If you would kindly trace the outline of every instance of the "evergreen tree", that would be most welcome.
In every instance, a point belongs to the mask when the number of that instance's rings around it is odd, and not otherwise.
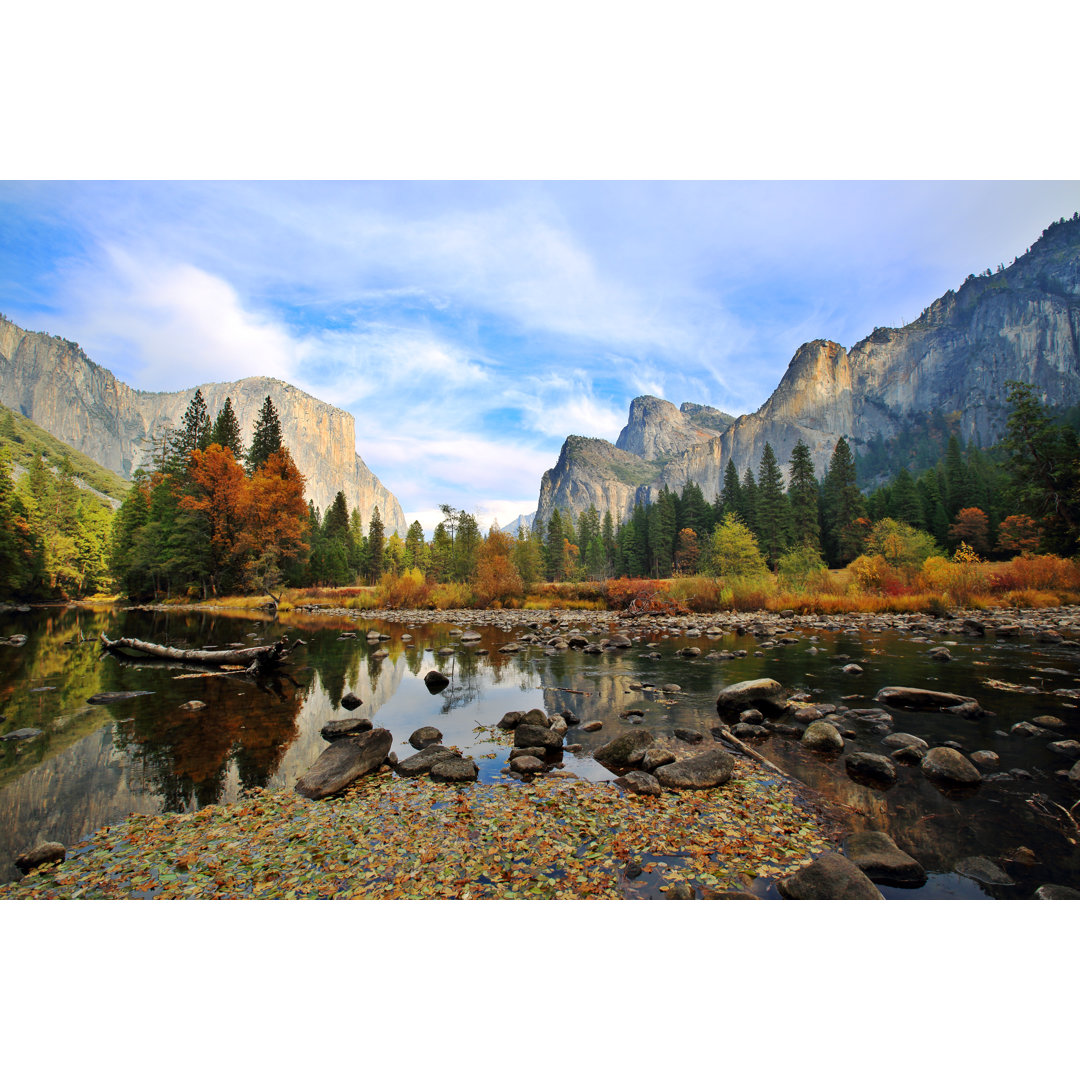
[[[603,519],[601,534],[604,554],[604,560],[603,576],[608,577],[614,572],[616,551],[615,531],[612,516],[610,510],[606,510]]]
[[[902,469],[891,486],[890,495],[890,517],[918,529],[924,529],[926,524],[918,489],[908,469]]]
[[[717,519],[715,524],[719,524],[725,514],[734,512],[741,515],[743,511],[742,491],[737,472],[733,459],[729,459],[725,470],[722,490],[719,496],[720,505],[714,504],[714,515]]]
[[[791,528],[789,504],[784,491],[782,474],[770,443],[766,442],[759,467],[759,478],[757,496],[757,523],[762,549],[771,566],[775,567],[780,556],[791,543]]]
[[[830,461],[827,477],[823,487],[822,502],[826,555],[832,565],[845,565],[859,554],[862,541],[859,524],[864,511],[864,500],[856,484],[855,464],[846,440],[839,438]]]
[[[562,564],[564,531],[561,514],[558,508],[554,508],[548,522],[546,532],[545,557],[546,580],[551,581],[559,581]]]
[[[253,474],[268,459],[269,455],[282,448],[282,433],[280,419],[271,399],[268,394],[261,408],[255,424],[252,441],[247,458],[247,466],[249,474]]]
[[[209,445],[212,425],[201,390],[197,389],[182,418],[180,427],[174,432],[171,450],[173,472],[180,473],[185,472],[191,453],[195,450],[203,450]]]
[[[950,520],[955,518],[958,511],[963,507],[972,505],[973,497],[973,487],[968,469],[963,459],[959,440],[954,433],[949,440],[944,464],[945,480],[945,509]]]
[[[793,449],[790,461],[790,477],[788,489],[788,497],[791,509],[791,521],[792,543],[795,548],[820,549],[819,505],[819,491],[810,450],[800,438]]]
[[[373,584],[377,583],[384,569],[385,549],[385,538],[384,527],[379,509],[377,505],[373,507],[369,523],[367,541],[367,572],[369,582]]]
[[[231,450],[236,460],[241,462],[244,458],[244,452],[240,427],[231,402],[230,398],[226,397],[225,401],[218,413],[210,433],[209,444],[216,444]]]
[[[427,547],[422,527],[418,520],[414,520],[407,531],[405,542],[404,566],[408,569],[416,568],[426,573],[428,561],[427,554]]]
[[[751,532],[758,536],[758,487],[752,470],[748,464],[742,480],[739,517]]]

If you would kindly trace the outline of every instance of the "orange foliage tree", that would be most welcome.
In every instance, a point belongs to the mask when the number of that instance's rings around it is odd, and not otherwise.
[[[1007,554],[1019,552],[1023,554],[1030,554],[1038,547],[1042,536],[1041,531],[1034,519],[1025,514],[1008,515],[999,525],[997,551]]]
[[[486,606],[496,603],[503,605],[523,597],[525,589],[521,576],[510,559],[514,542],[509,535],[493,527],[478,548],[476,569],[471,582],[474,594],[479,603]]]
[[[677,573],[686,574],[694,572],[698,565],[700,554],[700,546],[696,532],[690,528],[683,528],[678,535],[675,556],[675,569]]]
[[[986,513],[978,507],[968,507],[959,510],[948,532],[949,537],[958,544],[967,543],[976,553],[985,554],[989,548],[989,522]]]

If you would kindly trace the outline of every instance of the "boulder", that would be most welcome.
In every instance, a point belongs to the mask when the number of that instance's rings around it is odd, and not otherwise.
[[[568,724],[560,715],[552,718],[549,730],[561,736],[565,736],[568,729]]]
[[[340,703],[342,707],[348,710],[354,710],[362,704],[362,699],[351,691],[342,696]]]
[[[553,750],[561,748],[563,743],[563,736],[544,726],[522,723],[514,730],[514,747],[542,747]]]
[[[936,747],[928,751],[921,764],[922,771],[930,779],[944,784],[971,785],[978,783],[982,780],[977,768],[959,752],[949,747]]]
[[[387,729],[379,728],[348,738],[335,740],[320,756],[312,766],[296,783],[295,790],[303,796],[314,799],[320,799],[341,791],[357,778],[375,770],[384,762],[392,744],[392,735]]]
[[[1080,783],[1080,759],[1074,763],[1068,772],[1067,779],[1071,782]]]
[[[657,768],[653,775],[663,787],[680,790],[697,790],[713,788],[726,783],[731,777],[734,766],[734,756],[718,747],[693,756]]]
[[[785,899],[796,900],[884,900],[882,894],[862,870],[846,857],[836,853],[826,853],[793,874],[780,879],[777,884],[778,890]]]
[[[432,726],[423,726],[415,731],[410,735],[408,740],[410,745],[417,750],[421,750],[428,746],[441,743],[443,736],[440,730]]]
[[[1032,718],[1030,723],[1037,726],[1053,730],[1059,729],[1065,726],[1065,722],[1057,717],[1049,715],[1042,715]]]
[[[1049,735],[1049,731],[1043,728],[1039,727],[1027,722],[1020,722],[1011,726],[1009,730],[1009,734],[1027,737],[1044,736]]]
[[[1080,758],[1080,743],[1076,740],[1061,740],[1049,743],[1048,748],[1052,751],[1073,760]]]
[[[584,724],[581,727],[582,731],[587,732],[592,732],[600,730],[603,728],[603,721],[595,720]]]
[[[856,782],[877,786],[890,786],[895,782],[897,777],[895,765],[889,758],[876,754],[856,751],[845,758],[845,766],[848,773]]]
[[[631,646],[632,642],[630,638],[624,635],[616,634],[608,638],[606,643],[609,647],[620,648],[627,648]]]
[[[927,654],[928,657],[936,661],[943,662],[948,662],[954,660],[948,648],[943,646],[939,646],[930,649]]]
[[[722,717],[736,715],[748,708],[755,708],[767,716],[777,716],[786,706],[782,685],[774,679],[765,678],[739,682],[721,689],[716,700],[717,713]]]
[[[43,730],[38,728],[24,727],[9,732],[0,737],[0,741],[21,741],[33,739],[43,734]]]
[[[981,750],[973,752],[970,756],[970,761],[980,769],[996,769],[1000,763],[1000,759],[998,755],[992,751]]]
[[[330,721],[320,729],[320,734],[328,741],[361,733],[372,729],[373,725],[371,720],[367,718],[346,718],[338,720]]]
[[[844,746],[844,739],[836,727],[824,720],[812,722],[803,733],[800,741],[806,747],[813,750],[825,752],[834,752],[842,750]]]
[[[532,755],[521,755],[510,759],[509,766],[511,771],[524,775],[530,775],[543,772],[547,767],[542,759]]]
[[[453,782],[471,782],[477,779],[479,770],[475,760],[454,756],[450,757],[442,757],[431,766],[430,776],[435,779]]]
[[[1080,892],[1075,889],[1065,886],[1050,884],[1046,884],[1041,886],[1034,892],[1034,898],[1040,900],[1080,900]]]
[[[897,686],[887,686],[879,690],[875,696],[874,700],[891,707],[927,711],[940,711],[974,702],[977,706],[976,698],[939,691],[918,688]]]
[[[545,727],[550,727],[551,720],[543,710],[539,709],[530,709],[522,719],[520,723]]]
[[[426,673],[423,680],[429,692],[433,694],[439,693],[450,683],[450,679],[446,675],[439,671],[434,669]]]
[[[909,765],[920,765],[928,750],[916,745],[904,745],[893,751],[890,755],[892,759],[902,764]]]
[[[635,794],[651,796],[661,795],[661,786],[658,780],[651,774],[638,770],[633,770],[616,779],[615,783]]]
[[[954,872],[983,883],[995,885],[1010,886],[1017,884],[1013,878],[988,858],[983,855],[963,859],[955,865]]]
[[[458,756],[453,750],[442,745],[431,745],[418,752],[398,762],[395,767],[398,775],[408,778],[419,776],[428,772],[436,762],[445,758]]]
[[[498,723],[497,727],[504,730],[512,730],[521,722],[525,714],[520,711],[511,711],[506,713]]]
[[[883,745],[894,749],[909,746],[915,746],[925,751],[929,749],[929,744],[924,740],[912,734],[901,732],[896,732],[888,735],[882,739]]]
[[[593,753],[593,758],[609,769],[626,769],[629,765],[629,757],[636,749],[649,747],[654,741],[652,734],[646,730],[641,729],[621,735],[597,748]]]
[[[703,741],[704,735],[699,731],[683,728],[674,728],[673,733],[675,738],[690,744],[698,744]]]
[[[843,852],[873,883],[905,887],[920,887],[926,883],[927,875],[922,866],[913,858],[899,848],[887,833],[875,831],[852,834],[844,841]]]
[[[651,772],[662,766],[673,763],[676,759],[676,755],[669,750],[657,747],[651,747],[642,751],[641,764],[644,770]]]
[[[44,842],[37,845],[32,849],[17,856],[15,860],[15,866],[25,873],[36,867],[50,863],[61,862],[66,858],[66,849],[62,844],[55,842]]]

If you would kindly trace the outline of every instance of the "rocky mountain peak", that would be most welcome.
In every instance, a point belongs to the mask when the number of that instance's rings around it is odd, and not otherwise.
[[[650,395],[635,397],[630,404],[628,422],[621,432],[615,445],[619,449],[652,462],[679,453],[693,445],[714,438],[731,423],[732,418],[711,407],[685,403],[679,408],[670,402]]]

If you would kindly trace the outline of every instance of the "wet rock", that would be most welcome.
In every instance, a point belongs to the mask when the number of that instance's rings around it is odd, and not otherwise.
[[[661,794],[661,786],[658,780],[650,773],[638,770],[633,770],[616,779],[615,783],[629,791],[639,795],[656,796]]]
[[[928,750],[916,745],[906,745],[895,750],[889,755],[893,760],[905,765],[920,765]]]
[[[852,663],[845,665],[841,668],[841,673],[849,675],[859,675],[863,673],[863,668],[859,665],[855,663]]]
[[[521,722],[525,714],[520,711],[510,711],[505,714],[497,724],[497,727],[504,730],[512,730]]]
[[[688,883],[679,881],[671,883],[664,887],[665,894],[665,898],[669,900],[691,900],[695,899],[695,894],[693,888]]]
[[[51,863],[63,862],[66,856],[66,849],[62,844],[55,842],[43,842],[26,852],[19,854],[14,861],[17,868],[25,873],[37,867]]]
[[[693,658],[701,655],[701,649],[696,647],[687,647],[680,650],[679,651],[678,655],[688,658]]]
[[[98,693],[87,699],[88,704],[108,704],[140,696],[148,695],[154,693],[151,691],[140,690],[136,691],[119,691]]]
[[[516,728],[514,734],[514,747],[543,747],[547,749],[558,749],[562,747],[563,741],[563,736],[544,726],[523,723]]]
[[[533,775],[543,772],[547,767],[543,760],[532,755],[522,755],[510,759],[509,766],[511,770],[523,775]]]
[[[567,722],[560,716],[551,718],[549,730],[560,736],[565,736],[568,729]]]
[[[314,799],[323,798],[342,790],[356,779],[377,769],[384,761],[392,745],[392,735],[387,729],[379,728],[348,738],[335,740],[320,756],[313,765],[296,783],[295,790],[301,795]]]
[[[738,719],[740,723],[754,725],[762,724],[763,716],[759,709],[746,709],[740,713]]]
[[[695,745],[701,743],[705,736],[700,732],[695,730],[683,728],[674,728],[673,733],[674,737],[687,743]]]
[[[620,648],[627,648],[631,646],[632,642],[630,638],[624,635],[618,634],[609,636],[606,643],[609,647]]]
[[[1067,780],[1074,783],[1080,783],[1080,761],[1076,761],[1067,773]]]
[[[785,899],[796,900],[884,900],[883,896],[866,874],[847,858],[837,853],[826,853],[807,866],[777,882],[778,891]]]
[[[891,748],[897,748],[909,746],[913,746],[921,749],[925,751],[929,749],[929,744],[924,740],[912,734],[900,732],[890,734],[881,740],[884,745]]]
[[[977,703],[974,698],[945,692],[919,688],[896,686],[888,686],[880,689],[875,696],[874,700],[891,707],[911,709],[922,711],[939,711],[973,702]]]
[[[911,856],[899,848],[888,834],[880,831],[871,831],[851,835],[844,841],[843,852],[873,883],[907,887],[920,887],[926,883],[927,875],[923,867]]]
[[[1075,759],[1080,758],[1080,741],[1074,740],[1061,740],[1049,743],[1048,748],[1052,751],[1062,755],[1070,759]]]
[[[842,750],[844,746],[844,739],[836,727],[823,719],[810,724],[801,736],[801,743],[809,749],[824,752],[836,752]]]
[[[670,683],[661,686],[661,692],[668,694],[673,694],[681,692],[682,687],[678,684]]]
[[[362,700],[354,693],[350,691],[342,697],[340,703],[342,707],[348,710],[354,710],[362,704]]]
[[[857,752],[845,757],[845,766],[848,773],[856,782],[885,787],[890,786],[895,782],[897,777],[895,765],[889,758],[876,754],[864,752]]]
[[[177,707],[182,711],[198,711],[207,708],[207,706],[205,702],[198,700],[190,700]]]
[[[965,632],[973,636],[985,636],[986,627],[982,621],[972,618],[965,618],[962,624]]]
[[[329,741],[340,738],[357,734],[372,729],[372,720],[365,718],[346,718],[329,722],[321,728],[320,733],[323,738]]]
[[[421,750],[430,745],[441,743],[443,736],[440,730],[432,726],[424,726],[414,731],[410,736],[408,740],[410,745],[417,750]]]
[[[716,787],[726,783],[731,777],[734,766],[734,757],[726,751],[716,748],[660,767],[653,774],[663,787],[681,790],[698,790]]]
[[[809,706],[794,710],[792,714],[792,719],[800,723],[811,723],[822,718],[826,714],[820,709],[814,706]]]
[[[450,679],[446,675],[439,671],[434,669],[426,673],[423,680],[429,692],[433,694],[439,693],[450,683]]]
[[[1047,730],[1036,726],[1027,722],[1020,722],[1012,726],[1009,730],[1009,734],[1027,737],[1044,736],[1050,734]]]
[[[1048,715],[1041,715],[1031,719],[1030,723],[1039,727],[1052,730],[1056,730],[1065,726],[1065,722],[1057,717]]]
[[[531,709],[526,713],[521,722],[529,725],[545,727],[550,727],[551,721],[544,711],[540,709]]]
[[[657,747],[649,747],[642,752],[641,764],[645,771],[652,772],[656,769],[676,761],[676,755],[669,750]]]
[[[546,757],[546,748],[541,746],[535,747],[512,747],[509,752],[508,756],[508,760],[513,760],[519,757],[526,756],[534,756],[540,758]]]
[[[1080,891],[1065,886],[1050,884],[1043,884],[1034,892],[1034,899],[1043,900],[1080,900]]]
[[[434,779],[452,782],[471,782],[477,779],[479,770],[475,760],[453,756],[441,758],[432,765],[429,775]]]
[[[436,762],[445,758],[458,756],[454,751],[444,745],[431,745],[417,753],[397,762],[394,769],[400,776],[408,778],[419,776],[427,773]]]
[[[754,739],[767,738],[771,733],[769,729],[762,725],[745,723],[740,722],[734,725],[731,730],[733,735],[737,738],[742,739]]]
[[[476,631],[470,630],[462,634],[461,639],[462,643],[474,643],[482,640],[482,635]]]
[[[930,659],[941,662],[948,662],[954,660],[948,648],[942,646],[938,646],[928,650],[927,655]]]
[[[947,747],[935,747],[926,754],[921,765],[922,771],[927,777],[940,783],[960,785],[972,785],[981,782],[981,775],[973,764],[957,751]]]
[[[1000,765],[1000,759],[998,755],[992,751],[981,750],[973,752],[970,756],[970,761],[981,770],[984,769],[990,770],[995,769]]]
[[[581,726],[581,730],[587,732],[594,732],[602,729],[603,725],[603,721],[591,721]]]
[[[971,718],[975,718],[984,715],[984,711],[980,705],[975,701],[971,700],[958,705],[944,708],[940,711],[952,714]]]
[[[954,872],[983,883],[988,884],[1010,886],[1016,884],[1015,880],[1008,874],[988,858],[984,856],[977,856],[963,859],[954,866]]]
[[[648,748],[655,740],[648,730],[639,730],[621,735],[597,748],[593,753],[593,758],[610,769],[626,768],[629,764],[629,755],[639,748]]]
[[[24,727],[9,732],[0,737],[0,742],[13,741],[28,741],[42,735],[44,730],[31,727]]]
[[[748,891],[732,890],[717,891],[703,886],[702,893],[702,899],[707,900],[758,900],[761,898]]]
[[[767,678],[739,682],[721,689],[716,700],[717,713],[722,717],[736,715],[748,708],[758,708],[764,715],[775,716],[782,712],[786,704],[783,695],[783,688],[776,680]]]

